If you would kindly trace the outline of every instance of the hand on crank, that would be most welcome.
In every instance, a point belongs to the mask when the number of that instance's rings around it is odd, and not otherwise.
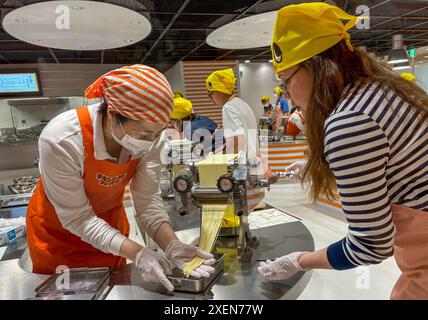
[[[293,180],[300,181],[301,181],[304,169],[305,169],[307,162],[307,160],[298,160],[286,168],[285,167],[285,171],[290,173],[290,174],[289,178]]]

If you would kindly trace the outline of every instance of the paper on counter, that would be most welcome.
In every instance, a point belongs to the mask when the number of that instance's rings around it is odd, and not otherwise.
[[[248,218],[250,229],[257,229],[276,225],[293,222],[299,221],[299,219],[285,213],[274,208],[270,209],[255,211],[250,214]]]
[[[1,260],[3,256],[7,249],[7,248],[6,244],[5,246],[0,247],[0,260]]]

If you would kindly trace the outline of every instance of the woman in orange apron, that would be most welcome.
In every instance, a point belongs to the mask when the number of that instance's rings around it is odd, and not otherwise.
[[[166,78],[155,69],[142,65],[135,65],[111,71],[98,79],[85,92],[87,98],[104,98],[104,103],[69,111],[52,120],[42,134],[39,142],[41,178],[28,206],[27,219],[28,246],[35,273],[48,274],[54,273],[58,267],[97,267],[106,266],[112,269],[123,267],[127,259],[134,261],[145,281],[158,281],[170,291],[174,288],[165,275],[171,272],[170,262],[181,269],[197,255],[205,259],[205,264],[194,271],[193,276],[206,277],[215,270],[208,265],[213,263],[213,256],[194,246],[180,243],[172,229],[158,193],[159,183],[155,164],[159,159],[159,137],[169,121],[173,103],[173,96]],[[165,252],[165,256],[128,239],[129,227],[123,204],[124,188],[130,181],[137,214],[141,217],[143,226]]]
[[[402,273],[391,294],[391,299],[428,299],[428,152],[428,95],[416,83],[403,79],[389,67],[378,63],[361,50],[352,46],[348,30],[356,24],[357,18],[332,5],[317,2],[286,6],[279,11],[275,26],[272,47],[274,69],[283,81],[283,87],[304,113],[306,132],[311,151],[307,164],[297,163],[290,166],[310,188],[310,195],[314,201],[322,197],[334,198],[336,192],[340,195],[343,211],[349,225],[346,237],[324,249],[314,252],[295,252],[272,261],[262,262],[259,267],[259,272],[268,279],[285,279],[302,270],[319,269],[347,270],[364,265],[378,264],[384,260],[394,256]]]
[[[289,114],[287,117],[285,135],[297,137],[296,136],[302,133],[302,129],[305,121],[304,120],[303,116],[301,113],[300,108],[299,108],[292,113],[294,114]],[[292,117],[297,117],[296,119],[292,119]]]

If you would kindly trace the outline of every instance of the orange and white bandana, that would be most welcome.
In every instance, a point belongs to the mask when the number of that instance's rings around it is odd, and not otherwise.
[[[166,77],[158,71],[145,65],[139,64],[120,68],[109,72],[100,77],[85,90],[85,97],[89,99],[103,97],[106,103],[126,118],[141,121],[154,123],[165,124],[170,120],[170,115],[174,106],[173,101],[173,93]]]

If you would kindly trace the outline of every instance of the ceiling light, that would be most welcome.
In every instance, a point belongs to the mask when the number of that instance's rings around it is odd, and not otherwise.
[[[23,18],[22,18],[15,19],[15,22],[20,23],[26,23],[29,21],[27,19]]]
[[[214,42],[218,43],[219,42],[222,40],[218,39],[214,39]]]
[[[245,63],[250,63],[250,60],[245,60]]]
[[[387,63],[390,64],[394,64],[408,62],[409,60],[407,54],[407,52],[402,48],[400,49],[394,49],[390,52],[389,57]]]
[[[402,63],[398,65],[394,67],[393,66],[393,70],[399,70],[410,69],[411,67],[410,65],[405,63]]]
[[[38,2],[18,8],[8,13],[2,20],[2,26],[5,32],[14,38],[43,47],[64,50],[106,50],[123,47],[139,42],[150,34],[152,27],[149,20],[143,14],[124,7],[115,5],[105,2],[75,0],[77,1],[63,0]],[[72,32],[65,32],[62,27],[57,27],[58,17],[56,10],[61,4],[68,7],[71,15],[75,14],[79,15],[79,22],[72,25]],[[114,12],[115,18],[106,24],[105,12]],[[99,34],[101,24],[103,31],[108,37],[94,37],[94,34]],[[133,42],[125,42],[126,39],[133,39]],[[41,36],[48,33],[49,37]]]
[[[133,42],[133,40],[129,39],[125,40],[124,41],[124,42],[129,43]]]

